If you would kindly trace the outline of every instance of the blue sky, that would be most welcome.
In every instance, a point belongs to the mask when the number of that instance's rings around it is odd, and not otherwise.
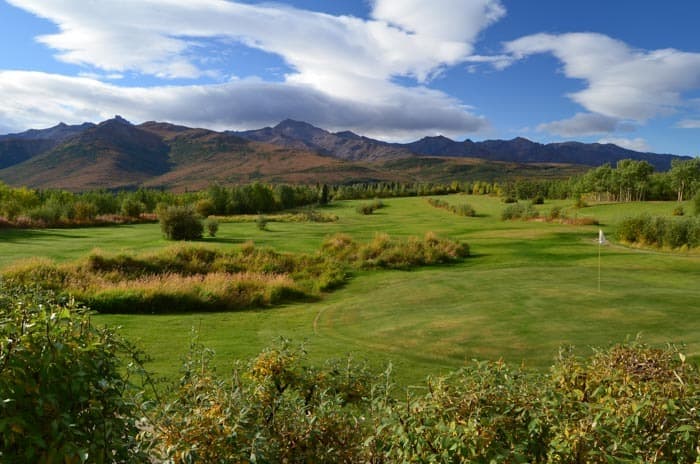
[[[215,129],[247,129],[273,125],[285,118],[301,119],[330,130],[349,130],[386,140],[409,141],[428,135],[444,134],[457,140],[524,137],[543,142],[570,140],[609,142],[637,150],[696,155],[700,153],[700,44],[696,33],[700,2],[689,0],[665,2],[616,1],[506,0],[291,0],[276,2],[209,0],[61,0],[0,0],[0,133],[52,126],[59,122],[99,121],[119,114],[134,122],[159,120]]]

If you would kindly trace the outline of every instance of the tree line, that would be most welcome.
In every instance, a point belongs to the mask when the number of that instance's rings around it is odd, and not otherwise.
[[[159,205],[192,205],[201,216],[268,213],[317,204],[322,205],[334,200],[366,199],[463,193],[475,195],[497,195],[509,201],[543,198],[556,199],[592,197],[597,201],[617,201],[676,200],[680,202],[692,197],[700,191],[700,158],[686,160],[674,159],[670,171],[656,173],[651,163],[629,159],[618,161],[615,167],[607,164],[589,170],[583,174],[565,179],[514,179],[499,181],[454,181],[447,183],[364,182],[347,185],[296,185],[255,183],[246,185],[225,186],[214,184],[202,191],[178,193],[157,189],[142,188],[129,191],[96,190],[76,193],[57,189],[42,190],[23,187],[13,188],[0,182],[0,225],[25,226],[29,227],[91,224],[156,219],[142,216],[155,213]]]

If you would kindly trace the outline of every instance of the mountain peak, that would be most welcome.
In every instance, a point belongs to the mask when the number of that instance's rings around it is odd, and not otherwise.
[[[294,120],[289,118],[284,120],[277,124],[274,128],[283,130],[286,129],[318,129],[318,128],[306,122]]]
[[[104,121],[99,124],[101,126],[118,124],[132,126],[131,122],[130,122],[121,116],[119,115],[115,115],[114,118],[110,119]]]
[[[337,132],[333,135],[346,139],[360,139],[363,138],[359,135],[351,131],[347,130],[345,131]]]

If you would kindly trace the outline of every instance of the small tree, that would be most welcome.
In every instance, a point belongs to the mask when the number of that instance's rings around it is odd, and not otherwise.
[[[201,239],[203,234],[203,225],[200,218],[191,206],[170,206],[159,210],[159,219],[162,231],[165,237],[169,240],[192,240]]]
[[[215,237],[218,231],[219,227],[219,222],[215,219],[210,217],[205,221],[205,225],[207,230],[210,237]]]
[[[123,200],[121,207],[121,211],[122,215],[132,218],[138,218],[145,209],[145,204],[139,201],[134,198],[128,197]]]

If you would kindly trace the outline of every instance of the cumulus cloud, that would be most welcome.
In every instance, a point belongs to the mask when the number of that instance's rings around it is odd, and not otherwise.
[[[211,102],[229,106],[228,112],[216,109],[204,111],[206,118],[195,123],[202,125],[210,119],[220,125],[241,127],[256,121],[271,121],[291,117],[312,121],[322,113],[331,119],[325,126],[348,122],[347,127],[359,128],[366,124],[360,116],[376,124],[374,133],[391,136],[401,133],[410,136],[432,129],[437,132],[466,134],[485,125],[483,119],[471,115],[454,99],[443,93],[427,89],[424,84],[446,67],[467,61],[479,32],[506,14],[500,0],[433,0],[429,5],[418,0],[374,0],[370,19],[325,14],[274,4],[252,4],[221,0],[102,0],[98,3],[79,0],[7,0],[12,4],[58,25],[58,32],[41,36],[38,41],[57,51],[57,59],[86,67],[96,75],[145,74],[163,78],[197,78],[219,72],[223,75],[235,74],[236,70],[207,69],[202,42],[237,43],[280,56],[292,70],[281,85],[256,84],[258,106],[239,90],[254,84],[126,89],[88,85],[96,101],[110,101],[118,93],[120,99],[139,91],[145,99],[147,109],[132,108],[122,113],[137,120],[140,111],[158,119],[169,119],[173,116],[147,103],[166,95],[185,94],[201,103],[214,94],[229,100]],[[78,95],[69,79],[56,89],[57,78],[43,75],[35,84],[52,86],[52,91],[65,91],[62,104],[49,105],[56,115],[75,116],[91,111],[83,99],[87,90]],[[416,87],[401,86],[392,79],[398,76],[412,77],[423,85]],[[26,114],[36,110],[48,117],[47,109],[25,106],[18,112]],[[335,115],[334,110],[347,110],[347,115]],[[431,111],[438,123],[429,123]],[[37,93],[47,95],[46,89],[38,88]],[[183,108],[186,112],[197,113],[197,109]]]
[[[641,50],[632,48],[624,42],[597,33],[574,33],[555,35],[542,33],[528,36],[507,43],[503,46],[516,60],[534,54],[551,53],[563,63],[563,72],[567,77],[585,80],[587,87],[583,90],[570,94],[569,97],[589,111],[612,118],[645,121],[653,117],[671,114],[684,104],[683,93],[700,87],[700,53],[689,53],[673,49]]]
[[[633,128],[617,119],[598,114],[590,113],[578,113],[572,118],[540,124],[536,129],[541,132],[546,132],[564,137],[590,136],[598,134],[615,132],[617,130],[630,130]]]
[[[700,129],[700,119],[686,119],[679,121],[676,125],[676,127],[686,129]]]
[[[156,119],[193,126],[202,126],[220,130],[257,128],[279,122],[280,115],[309,122],[331,130],[351,129],[367,135],[398,140],[404,140],[420,134],[441,132],[452,136],[483,130],[489,125],[483,118],[472,115],[443,93],[423,88],[409,89],[396,88],[389,102],[363,103],[331,96],[306,85],[283,83],[267,83],[256,80],[239,80],[223,84],[205,85],[145,87],[121,87],[93,79],[61,76],[37,72],[4,71],[0,73],[0,121],[17,129],[32,126],[48,126],[60,121],[75,123],[86,121],[98,121],[120,114],[136,122]]]
[[[651,148],[644,138],[636,138],[632,139],[615,137],[608,137],[599,140],[598,143],[605,144],[614,144],[623,148],[641,152],[650,152]]]

